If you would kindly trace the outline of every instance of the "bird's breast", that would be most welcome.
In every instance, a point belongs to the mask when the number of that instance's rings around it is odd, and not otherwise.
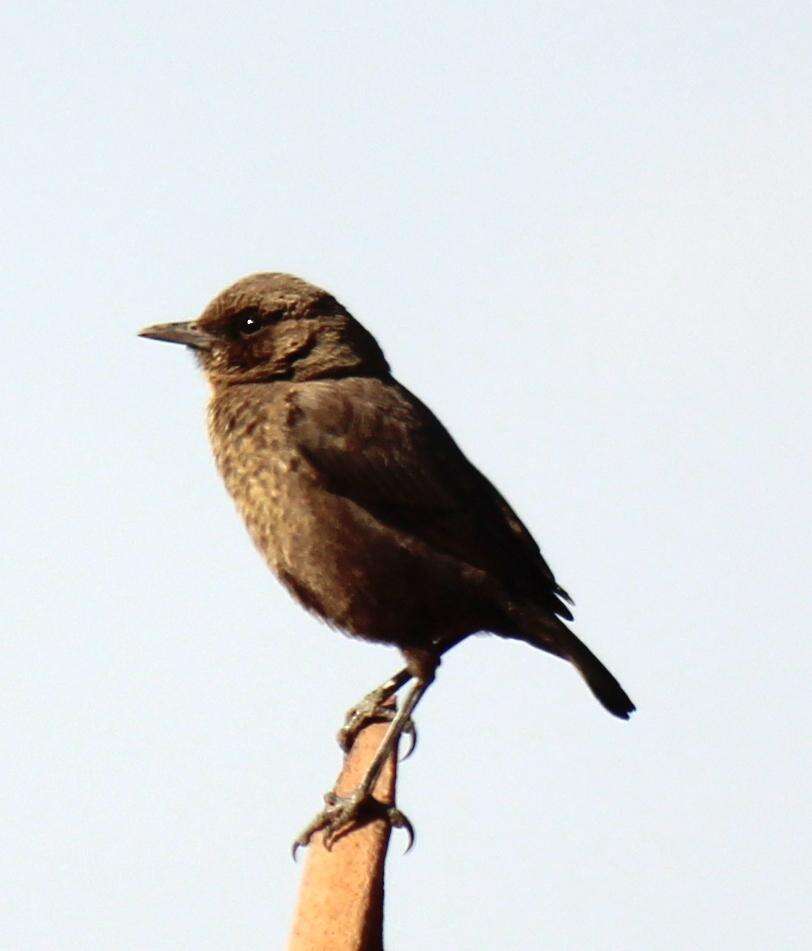
[[[302,523],[308,520],[306,498],[311,477],[307,464],[290,439],[285,417],[284,393],[272,387],[269,394],[250,392],[215,396],[209,408],[209,432],[217,467],[247,526],[254,541],[273,568],[279,572],[289,562],[292,543],[305,527]]]

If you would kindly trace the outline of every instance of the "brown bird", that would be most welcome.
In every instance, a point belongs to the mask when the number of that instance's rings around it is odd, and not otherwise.
[[[615,678],[566,625],[571,599],[555,579],[532,536],[498,491],[468,460],[432,412],[393,378],[383,353],[373,336],[330,294],[295,277],[279,273],[259,273],[240,280],[216,297],[197,320],[148,327],[140,335],[192,347],[211,385],[209,430],[217,465],[255,543],[279,579],[304,606],[344,633],[400,647],[407,666],[351,710],[341,736],[345,746],[366,718],[381,715],[381,703],[411,679],[415,680],[362,784],[350,798],[328,797],[326,809],[303,831],[296,844],[306,844],[313,832],[324,827],[328,841],[378,806],[370,795],[376,778],[401,733],[411,728],[411,713],[433,679],[442,654],[471,633],[486,631],[525,642],[573,663],[603,707],[626,720],[635,707]],[[386,811],[391,823],[411,827],[399,811]]]

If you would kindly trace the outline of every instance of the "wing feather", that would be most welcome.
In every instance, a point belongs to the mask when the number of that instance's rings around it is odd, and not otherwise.
[[[290,415],[292,436],[299,451],[320,473],[331,491],[353,500],[384,523],[415,536],[437,550],[491,573],[515,596],[529,598],[568,620],[573,616],[560,599],[571,600],[558,584],[531,534],[495,487],[471,464],[436,417],[417,398],[395,382],[359,378],[341,381],[342,387],[310,383],[294,392],[295,412]]]

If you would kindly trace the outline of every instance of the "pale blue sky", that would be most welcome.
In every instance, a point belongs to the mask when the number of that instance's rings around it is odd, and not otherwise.
[[[400,379],[429,403],[526,520],[577,605],[577,629],[621,679],[641,709],[629,725],[608,717],[568,667],[518,644],[474,639],[450,655],[418,715],[422,744],[401,771],[400,802],[417,827],[416,849],[403,858],[396,838],[388,867],[387,948],[625,950],[801,948],[808,933],[810,601],[809,425],[812,17],[807,3],[556,3],[266,3],[27,3],[4,7],[3,110],[3,433],[4,604],[0,946],[11,949],[264,949],[284,946],[300,872],[287,850],[339,768],[333,737],[347,706],[399,665],[396,652],[343,639],[299,610],[264,569],[215,474],[204,432],[205,387],[188,355],[135,337],[140,325],[193,316],[226,284],[253,270],[289,270],[330,289],[377,335]]]

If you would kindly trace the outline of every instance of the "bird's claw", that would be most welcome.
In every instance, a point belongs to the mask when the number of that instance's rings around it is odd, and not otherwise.
[[[336,840],[350,831],[351,827],[363,825],[377,819],[384,819],[391,828],[402,828],[406,830],[409,840],[406,853],[412,848],[415,837],[414,828],[408,818],[393,805],[388,805],[361,790],[357,790],[349,796],[343,797],[331,792],[325,795],[325,807],[308,825],[293,843],[292,852],[295,861],[299,847],[306,847],[317,832],[323,831],[323,844],[329,852]]]
[[[342,750],[346,753],[350,750],[359,732],[366,726],[374,722],[391,722],[396,715],[396,708],[385,703],[377,692],[373,691],[347,711],[344,723],[337,735],[337,740]],[[409,736],[409,748],[400,759],[404,760],[412,754],[417,744],[417,732],[413,721],[409,718],[403,728],[402,735]]]

